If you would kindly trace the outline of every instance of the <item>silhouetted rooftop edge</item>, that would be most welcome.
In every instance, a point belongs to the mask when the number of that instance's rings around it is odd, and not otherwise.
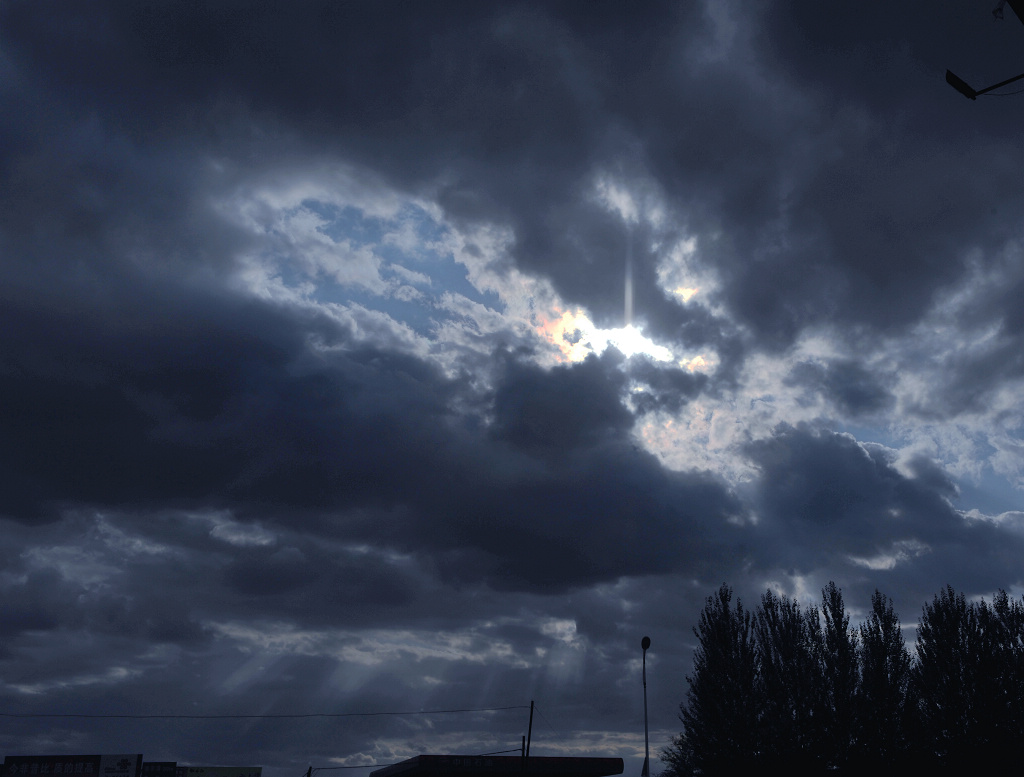
[[[520,756],[427,755],[419,755],[399,763],[370,772],[370,777],[439,777],[453,773],[461,777],[489,777],[493,775],[508,775],[522,773],[524,759]],[[540,774],[555,777],[608,777],[622,773],[624,769],[623,758],[601,757],[540,757],[532,756],[527,759],[527,770],[529,774]]]

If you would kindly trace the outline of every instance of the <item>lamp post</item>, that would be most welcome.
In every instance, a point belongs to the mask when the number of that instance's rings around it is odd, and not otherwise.
[[[651,641],[649,637],[645,636],[641,640],[641,645],[643,653],[643,666],[642,675],[644,695],[644,711],[645,733],[645,757],[641,777],[649,777],[649,740],[648,717],[646,682],[646,651],[650,648]]]
[[[977,96],[981,95],[1024,78],[1024,73],[998,83],[980,90],[976,90],[971,87],[963,80],[947,69],[946,74],[946,80],[948,84],[952,86],[959,92],[969,99],[975,100]]]

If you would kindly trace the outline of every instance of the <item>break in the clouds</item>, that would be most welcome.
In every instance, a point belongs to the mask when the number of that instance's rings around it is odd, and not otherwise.
[[[705,596],[726,580],[749,600],[767,587],[808,598],[834,579],[857,614],[877,587],[893,597],[905,623],[947,582],[975,597],[1022,586],[1024,443],[1022,289],[1020,99],[1007,94],[968,102],[942,80],[947,66],[978,88],[1015,74],[1024,28],[1013,15],[994,23],[985,4],[826,7],[818,3],[330,3],[13,3],[0,10],[0,713],[272,714],[493,708],[538,702],[533,751],[642,757],[639,637],[650,634],[651,736],[656,750],[675,732],[693,642],[690,628]],[[150,760],[262,764],[275,776],[315,766],[386,763],[422,752],[486,752],[519,746],[525,711],[338,719],[159,720],[10,719],[0,742],[4,752],[143,751]]]

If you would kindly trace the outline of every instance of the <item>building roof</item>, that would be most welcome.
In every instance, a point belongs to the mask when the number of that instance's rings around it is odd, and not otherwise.
[[[402,762],[370,772],[370,777],[513,777],[524,773],[524,759],[520,756],[425,755],[419,755]],[[526,773],[534,777],[608,777],[622,773],[624,769],[623,758],[577,757],[531,757],[526,760]]]

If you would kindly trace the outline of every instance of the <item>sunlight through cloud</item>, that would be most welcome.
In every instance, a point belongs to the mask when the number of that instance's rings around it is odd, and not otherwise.
[[[558,348],[564,361],[580,361],[591,353],[600,354],[612,345],[628,357],[641,353],[659,361],[670,361],[674,358],[671,350],[654,342],[633,325],[614,329],[598,329],[582,311],[564,311],[559,318],[546,320],[538,327],[538,332]]]

